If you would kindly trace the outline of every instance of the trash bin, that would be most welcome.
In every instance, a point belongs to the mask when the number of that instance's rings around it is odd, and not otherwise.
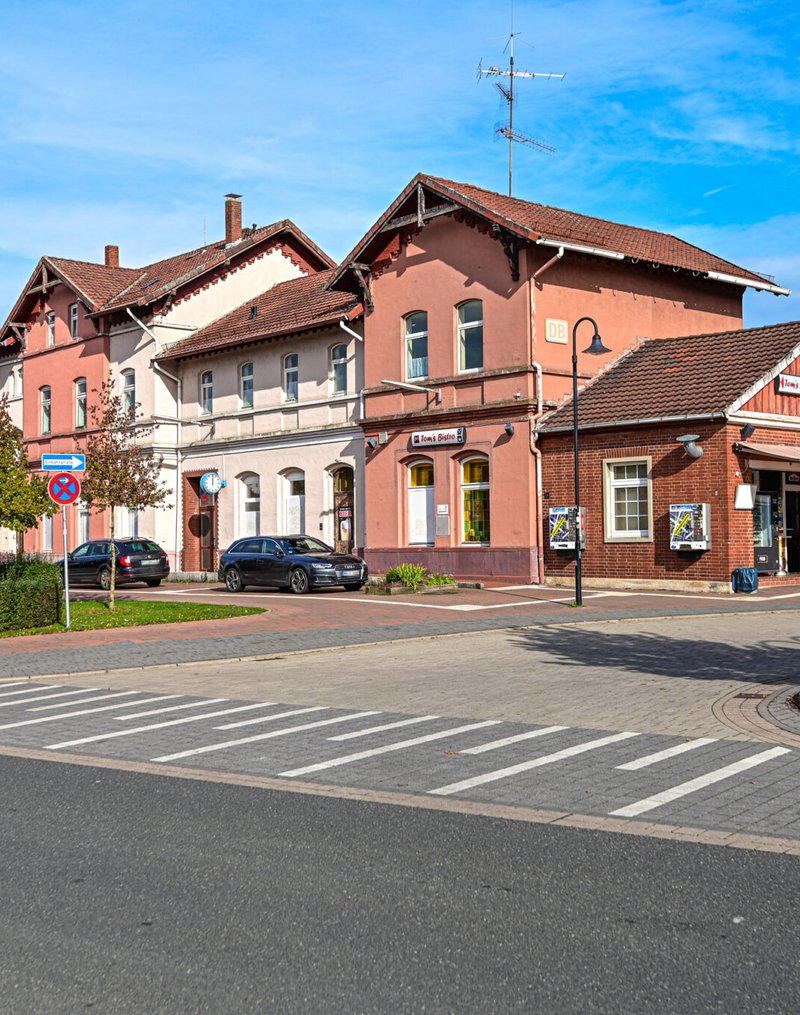
[[[734,593],[752,593],[758,589],[758,575],[756,567],[741,567],[733,570],[732,575],[732,588]]]

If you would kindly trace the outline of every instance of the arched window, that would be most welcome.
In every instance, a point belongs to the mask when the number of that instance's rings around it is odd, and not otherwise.
[[[240,487],[239,491],[240,497],[240,538],[259,535],[260,525],[260,477],[255,474],[246,474],[239,477]]]
[[[121,372],[123,405],[125,412],[130,416],[134,416],[136,408],[136,398],[135,373],[133,369],[129,369]]]
[[[51,433],[51,390],[50,386],[43,386],[40,390],[40,430],[43,435]]]
[[[463,462],[461,467],[462,515],[462,543],[490,543],[490,497],[489,464],[487,458],[472,458]]]
[[[347,348],[346,344],[339,344],[332,347],[330,351],[330,365],[331,387],[332,394],[343,394],[347,392]]]
[[[284,357],[283,383],[284,395],[286,401],[294,401],[298,400],[299,373],[299,360],[297,354],[290,354]]]
[[[427,460],[416,462],[410,465],[408,471],[408,544],[413,545],[432,545],[434,541],[434,472],[433,463]]]
[[[84,429],[87,424],[87,379],[84,377],[75,380],[75,423],[76,429]]]
[[[254,403],[254,366],[252,362],[246,362],[240,366],[240,402],[242,408],[252,408]]]
[[[409,314],[405,319],[405,338],[406,380],[413,380],[428,377],[428,316],[426,312],[419,311]]]
[[[213,371],[205,371],[200,374],[200,408],[202,414],[207,415],[213,413]]]
[[[458,306],[457,311],[458,321],[459,371],[464,372],[483,369],[483,315],[482,300],[471,300]]]
[[[301,470],[295,470],[284,474],[284,535],[301,534],[305,532],[305,473]]]

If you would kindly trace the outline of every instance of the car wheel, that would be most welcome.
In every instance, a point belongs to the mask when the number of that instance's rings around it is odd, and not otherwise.
[[[308,592],[310,588],[310,584],[308,576],[305,571],[300,568],[296,568],[291,572],[289,586],[292,593],[299,594],[304,594]]]
[[[238,593],[244,591],[246,586],[243,582],[240,574],[236,568],[229,568],[225,574],[225,583],[227,590],[233,593]]]
[[[102,568],[99,573],[98,580],[99,587],[104,591],[108,592],[111,588],[111,571],[107,568]]]
[[[354,583],[349,583],[343,584],[343,588],[347,591],[355,592],[360,591],[363,587],[365,583],[361,582]]]
[[[162,579],[152,579],[146,581],[147,586],[153,588],[160,586]]]

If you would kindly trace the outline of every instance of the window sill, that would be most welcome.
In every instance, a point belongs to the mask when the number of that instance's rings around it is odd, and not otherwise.
[[[613,544],[622,543],[653,543],[654,539],[653,536],[618,535],[604,535],[604,542]]]

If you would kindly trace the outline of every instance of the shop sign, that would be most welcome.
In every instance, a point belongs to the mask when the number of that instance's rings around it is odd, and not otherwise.
[[[413,448],[452,445],[463,445],[466,441],[466,427],[456,427],[451,429],[411,432],[411,444]]]
[[[791,484],[800,484],[800,473],[791,472],[786,474],[786,483]]]
[[[775,379],[775,389],[777,393],[785,394],[800,395],[800,376],[796,375],[780,374]]]

